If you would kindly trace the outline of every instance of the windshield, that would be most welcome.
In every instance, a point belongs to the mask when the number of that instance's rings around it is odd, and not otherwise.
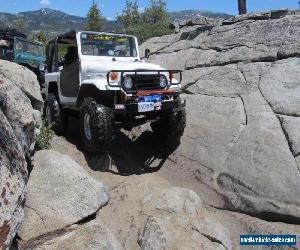
[[[135,43],[135,39],[132,37],[113,35],[99,34],[95,34],[81,33],[81,49],[83,55],[102,56],[121,57],[137,57],[137,52]]]
[[[25,53],[23,52],[31,53],[35,55],[45,56],[44,55],[44,46],[40,44],[36,43],[21,39],[22,38],[16,38],[15,41],[15,51],[16,53],[20,52]]]

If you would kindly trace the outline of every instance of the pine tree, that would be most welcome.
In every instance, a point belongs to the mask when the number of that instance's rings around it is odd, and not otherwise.
[[[93,31],[101,31],[103,28],[104,20],[101,14],[101,12],[99,8],[98,7],[97,3],[93,0],[92,6],[91,6],[87,15],[87,20],[86,27],[84,27],[88,30]]]
[[[238,5],[239,13],[240,15],[248,13],[247,12],[247,7],[246,0],[238,0]]]
[[[155,24],[160,23],[168,23],[169,21],[169,15],[167,11],[166,2],[167,1],[161,0],[152,0],[150,1],[150,5],[147,9],[146,7],[144,14],[143,12],[143,16],[145,23]]]
[[[127,0],[126,5],[124,9],[120,15],[117,15],[117,20],[123,24],[124,30],[127,34],[131,34],[135,35],[140,43],[141,43],[152,37],[161,36],[172,33],[169,23],[169,16],[167,10],[166,1],[162,0],[150,0],[150,4],[143,13],[140,13],[139,8],[137,1],[133,2],[129,0]]]
[[[117,19],[123,26],[125,30],[125,32],[129,32],[127,31],[130,30],[134,29],[134,27],[140,23],[141,19],[141,17],[139,11],[139,7],[137,1],[133,2],[128,0],[126,0],[126,6],[125,8],[120,15],[117,15]]]
[[[44,44],[46,44],[49,40],[49,34],[43,31],[39,31],[38,33],[34,33],[32,36],[32,40],[34,41],[38,41]]]
[[[15,26],[16,30],[20,31],[21,33],[23,30],[25,25],[23,20],[21,19],[17,19],[15,23]]]

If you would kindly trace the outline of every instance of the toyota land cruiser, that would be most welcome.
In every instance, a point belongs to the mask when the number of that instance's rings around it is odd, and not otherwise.
[[[129,130],[134,127],[150,121],[153,132],[166,145],[179,142],[184,130],[186,122],[185,111],[185,101],[181,99],[180,85],[182,78],[182,73],[178,70],[167,70],[157,65],[146,63],[140,59],[138,44],[136,37],[122,34],[82,31],[71,31],[56,38],[48,43],[46,50],[47,61],[47,70],[45,75],[46,87],[45,114],[47,122],[53,125],[57,133],[62,133],[66,127],[65,122],[70,110],[79,114],[81,137],[86,150],[90,152],[104,152],[108,150],[114,141],[116,129],[122,127]]]

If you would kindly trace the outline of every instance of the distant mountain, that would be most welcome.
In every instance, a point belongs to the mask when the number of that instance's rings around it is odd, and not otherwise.
[[[21,12],[17,14],[0,13],[0,29],[4,27],[14,27],[16,20],[20,19],[24,21],[24,32],[28,35],[42,30],[48,32],[51,37],[52,37],[60,33],[63,33],[69,30],[74,29],[83,29],[86,21],[86,18],[68,14],[58,10],[45,8],[39,10],[33,11]],[[111,21],[105,20],[104,31],[113,31],[119,28],[117,21]]]
[[[209,11],[197,10],[182,10],[184,11],[170,12],[171,21],[172,20],[173,22],[177,21],[181,21],[188,20],[202,16],[212,18],[214,18],[223,19],[228,18],[233,16],[228,14],[222,13],[217,13]]]
[[[52,37],[60,33],[63,33],[71,29],[83,29],[86,21],[86,18],[68,14],[58,10],[45,8],[39,10],[33,11],[22,12],[17,14],[0,13],[0,28],[10,27],[14,27],[16,20],[20,19],[24,21],[24,31],[28,36],[35,32],[41,31],[46,31]],[[191,10],[183,10],[185,11],[171,12],[170,15],[172,21],[180,21],[190,19],[195,17],[204,16],[214,18],[227,18],[231,16],[226,14],[220,13],[216,13],[207,11]],[[111,21],[109,20],[105,20],[104,31],[120,31],[120,24],[115,20]]]

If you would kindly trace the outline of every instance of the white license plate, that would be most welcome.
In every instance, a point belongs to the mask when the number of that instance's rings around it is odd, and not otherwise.
[[[154,111],[154,102],[145,102],[141,103],[138,103],[138,112],[142,113],[143,112],[144,112]]]

